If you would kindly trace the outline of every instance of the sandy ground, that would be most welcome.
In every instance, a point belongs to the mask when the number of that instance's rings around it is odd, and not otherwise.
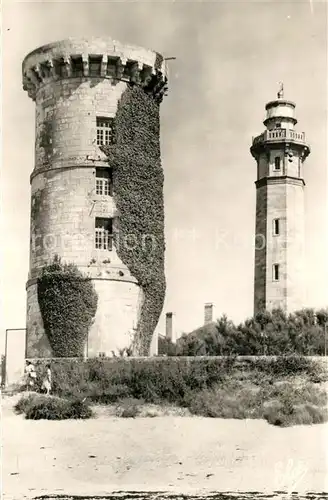
[[[17,397],[2,397],[2,422],[3,498],[16,500],[49,494],[104,495],[117,490],[190,492],[211,491],[252,491],[271,492],[275,490],[296,491],[303,494],[307,491],[328,491],[328,438],[328,424],[309,426],[299,426],[283,429],[272,426],[261,420],[229,420],[171,416],[149,418],[123,419],[101,415],[97,418],[85,421],[29,421],[13,413],[12,407]]]

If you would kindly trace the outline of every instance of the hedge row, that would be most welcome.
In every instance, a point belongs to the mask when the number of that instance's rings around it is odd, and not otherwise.
[[[245,377],[260,385],[265,381],[271,382],[279,379],[303,375],[308,380],[314,382],[322,381],[326,377],[322,365],[311,358],[296,357],[256,358],[247,357],[235,358],[231,357],[191,358],[159,358],[91,359],[84,361],[75,359],[55,359],[51,361],[53,378],[53,394],[64,397],[85,397],[92,401],[107,403],[126,397],[131,397],[150,402],[166,401],[183,405],[191,392],[211,388],[217,384],[224,383],[238,372],[241,381]],[[37,373],[43,373],[43,367],[49,360],[35,360]]]

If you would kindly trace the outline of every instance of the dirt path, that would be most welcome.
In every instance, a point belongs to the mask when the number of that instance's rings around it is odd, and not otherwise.
[[[121,490],[138,491],[180,491],[185,493],[195,491],[252,491],[271,492],[275,490],[296,491],[303,493],[307,491],[328,491],[327,462],[328,425],[302,426],[280,429],[258,420],[239,421],[190,417],[167,417],[124,419],[102,417],[86,421],[28,421],[12,412],[13,398],[4,398],[2,406],[3,462],[3,500],[28,498],[48,494],[104,495],[110,492]]]

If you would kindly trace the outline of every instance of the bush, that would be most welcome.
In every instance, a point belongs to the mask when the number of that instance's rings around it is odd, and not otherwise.
[[[233,381],[222,386],[216,386],[191,395],[188,406],[191,413],[201,416],[216,418],[232,418],[236,419],[255,418],[260,418],[259,406],[256,402],[257,396],[259,389],[254,386],[249,386]]]
[[[235,380],[229,380],[222,386],[218,386],[191,394],[187,403],[192,414],[208,417],[244,419],[249,418],[263,418],[273,425],[286,426],[301,424],[312,424],[324,422],[328,417],[326,405],[327,401],[326,393],[315,385],[307,383],[302,386],[298,386],[292,383],[283,381],[279,383],[268,384],[264,382],[265,387],[259,387],[248,382],[243,383]]]
[[[182,337],[177,342],[177,354],[185,356],[208,355],[212,356],[219,355],[253,355],[288,356],[293,354],[310,356],[315,355],[325,355],[325,326],[328,316],[328,309],[316,311],[312,309],[306,309],[287,315],[280,308],[271,312],[265,311],[259,313],[240,324],[236,325],[224,315],[215,322],[205,325]],[[175,351],[163,345],[161,350],[169,355],[175,355]]]
[[[86,419],[92,416],[92,411],[85,401],[64,399],[59,397],[34,394],[27,397],[24,397],[19,400],[15,407],[16,413],[25,413],[26,419],[38,420],[42,419],[51,420],[78,419]]]
[[[299,375],[307,376],[309,380],[314,381],[321,377],[326,377],[322,368],[317,362],[304,356],[292,355],[293,356],[259,357],[244,357],[241,362],[243,363],[244,369],[249,370],[254,374],[258,373],[261,382],[263,376],[267,376],[273,379],[282,378]]]
[[[129,402],[123,416],[134,416],[138,414],[136,408],[142,400],[148,403],[169,403],[188,408],[196,415],[225,418],[265,418],[271,423],[278,425],[291,425],[301,420],[299,406],[308,405],[301,410],[313,424],[323,418],[327,398],[326,393],[310,380],[323,373],[322,366],[311,359],[302,357],[258,358],[247,357],[199,358],[166,357],[141,359],[131,358],[119,359],[91,359],[86,361],[66,360],[52,360],[53,386],[53,393],[60,397],[72,400],[87,398],[88,401],[103,404],[110,404],[125,400]],[[42,364],[39,360],[36,364],[37,369]]]
[[[31,405],[33,405],[34,402],[38,396],[37,394],[30,394],[27,396],[22,396],[15,405],[14,409],[17,414],[21,414],[26,412]]]
[[[308,425],[322,423],[328,420],[327,411],[324,407],[315,406],[309,403],[305,403],[291,406],[287,405],[275,400],[267,403],[263,416],[268,422],[274,425],[284,427],[295,425]]]
[[[103,403],[114,402],[122,398],[131,397],[151,403],[166,401],[178,404],[182,404],[188,394],[210,388],[219,384],[226,384],[227,379],[233,377],[242,381],[243,377],[247,381],[251,380],[253,384],[263,386],[264,382],[268,385],[272,382],[297,375],[304,376],[309,380],[323,370],[314,361],[307,358],[256,358],[246,357],[241,359],[230,357],[217,358],[213,357],[203,358],[176,358],[169,357],[141,359],[132,358],[100,360],[96,358],[85,361],[56,359],[52,361],[53,395],[69,398],[87,398],[94,402]],[[37,372],[42,371],[42,361],[35,361]]]
[[[233,366],[233,360],[225,359],[194,360],[177,358],[155,358],[147,360],[129,359],[102,360],[94,359],[79,363],[67,360],[63,361],[57,360],[52,362],[53,384],[53,393],[65,397],[86,397],[92,401],[105,404],[127,397],[131,397],[153,403],[167,401],[180,404],[190,390],[199,389],[210,386],[215,382],[221,381]]]

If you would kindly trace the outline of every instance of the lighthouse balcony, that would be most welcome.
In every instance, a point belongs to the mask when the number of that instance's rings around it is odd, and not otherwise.
[[[252,146],[259,145],[266,142],[289,142],[289,141],[306,145],[305,138],[305,132],[297,132],[293,130],[287,129],[282,129],[278,128],[280,129],[268,130],[256,137],[253,137],[252,142]]]

